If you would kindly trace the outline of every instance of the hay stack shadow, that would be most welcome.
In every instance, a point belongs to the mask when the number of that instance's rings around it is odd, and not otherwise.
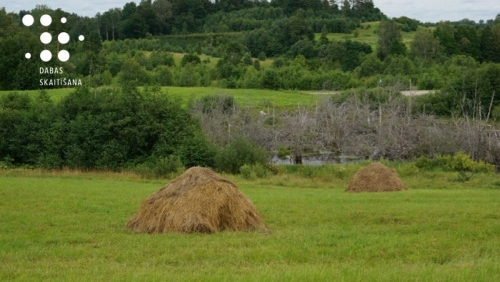
[[[231,182],[223,178],[208,168],[193,167],[144,200],[138,211],[127,223],[127,227],[137,232],[146,233],[164,233],[173,232],[190,233],[194,232],[207,233],[213,233],[226,230],[231,231],[248,231],[261,228],[265,228],[252,202]]]
[[[373,163],[369,165],[358,170],[354,175],[348,187],[344,192],[389,192],[407,190],[403,183],[394,170],[389,168],[384,165],[380,163]]]

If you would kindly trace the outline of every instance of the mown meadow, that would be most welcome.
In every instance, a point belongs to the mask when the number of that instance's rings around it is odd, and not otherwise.
[[[269,178],[248,180],[238,176],[226,175],[255,203],[269,231],[208,234],[175,234],[153,235],[133,233],[125,228],[125,224],[137,209],[141,201],[166,183],[167,179],[142,179],[131,173],[119,173],[9,169],[0,170],[0,264],[0,280],[103,281],[315,281],[498,281],[500,277],[500,176],[493,173],[472,175],[465,181],[454,172],[416,170],[412,165],[393,164],[407,187],[408,191],[389,193],[344,193],[353,174],[362,164],[280,169],[280,173]]]
[[[280,107],[297,106],[297,104],[306,105],[314,105],[317,101],[321,99],[321,96],[310,94],[304,91],[280,90],[254,89],[232,89],[213,87],[178,87],[170,86],[168,87],[160,87],[155,90],[160,91],[172,98],[181,100],[183,104],[187,104],[189,100],[199,99],[205,96],[218,96],[223,95],[232,96],[238,105],[251,107],[262,106],[275,106]],[[49,89],[45,90],[50,97],[54,102],[58,102],[76,89],[73,88],[62,88],[58,89]],[[32,97],[36,97],[41,90],[27,90],[25,91],[0,91],[0,97],[7,94],[14,92],[22,94],[26,94]],[[104,90],[105,87],[99,88]]]
[[[58,41],[40,45],[40,33],[48,31],[55,38],[60,30],[36,25],[29,29],[20,23],[26,11],[11,12],[1,8],[0,99],[0,281],[103,281],[408,281],[500,281],[500,177],[494,172],[500,163],[498,124],[500,117],[500,20],[423,23],[404,17],[390,19],[369,1],[339,6],[332,1],[288,1],[283,8],[278,1],[244,1],[249,5],[224,7],[229,1],[171,1],[172,7],[159,7],[166,1],[143,1],[104,11],[91,18],[41,6],[30,11],[36,17],[45,12],[56,20],[64,16],[69,20],[62,30],[72,35],[85,32],[86,41],[70,41],[66,47],[72,55],[69,62],[52,61],[51,67],[60,68],[65,77],[43,72],[44,63],[35,60],[27,61],[20,41],[35,55],[46,49],[55,54],[60,50]],[[211,234],[137,234],[124,227],[142,200],[185,169],[193,165],[211,166],[231,180],[254,202],[268,230],[262,231]],[[269,166],[269,154],[300,162],[305,156],[324,152],[344,158],[395,160],[388,164],[397,170],[408,188],[408,192],[351,194],[344,191],[355,172],[366,163],[316,166]],[[75,78],[82,79],[82,88],[52,89],[39,93],[40,79],[53,80]],[[400,97],[400,90],[434,90],[438,93],[417,98]],[[12,89],[26,95],[10,95]],[[311,93],[337,94],[330,97]]]

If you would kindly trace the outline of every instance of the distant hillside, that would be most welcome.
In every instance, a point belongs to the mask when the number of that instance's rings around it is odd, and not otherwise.
[[[380,21],[376,21],[374,22],[364,22],[357,28],[348,34],[344,33],[328,33],[327,37],[329,40],[340,41],[351,40],[370,45],[374,51],[376,49],[378,38],[377,33],[377,29],[379,25]],[[408,49],[410,48],[410,44],[413,40],[417,31],[407,30],[409,31],[401,31],[402,36],[402,40]],[[431,31],[436,28],[419,25],[417,28],[418,31],[427,31],[431,32]],[[315,33],[315,40],[319,40],[321,36],[321,33]]]

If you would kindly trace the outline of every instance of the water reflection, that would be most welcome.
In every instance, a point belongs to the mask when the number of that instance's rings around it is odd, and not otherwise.
[[[327,164],[345,164],[360,161],[364,158],[353,156],[329,154],[314,154],[312,155],[302,156],[301,161],[302,159],[302,164],[306,165],[310,165],[317,166]],[[284,158],[280,158],[275,154],[271,159],[271,163],[279,165],[289,165],[296,164],[296,161],[294,157],[288,156]]]

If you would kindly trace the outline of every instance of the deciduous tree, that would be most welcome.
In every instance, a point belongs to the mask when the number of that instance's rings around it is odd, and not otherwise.
[[[402,38],[399,27],[394,21],[381,21],[377,29],[378,40],[377,45],[377,54],[381,60],[385,59],[388,55],[393,54],[404,54],[406,48],[402,42]]]

